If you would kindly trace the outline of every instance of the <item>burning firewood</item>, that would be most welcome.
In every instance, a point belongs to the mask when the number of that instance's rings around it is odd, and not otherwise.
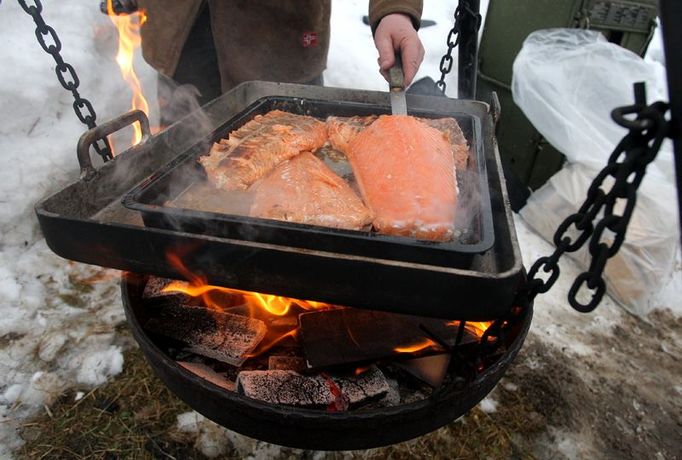
[[[451,359],[451,355],[446,353],[418,358],[404,361],[396,361],[394,364],[418,379],[423,382],[435,388],[439,387],[443,382],[447,373],[449,364]]]
[[[248,397],[272,404],[340,409],[340,398],[346,403],[344,407],[360,405],[384,397],[390,389],[387,380],[381,371],[377,367],[373,367],[357,377],[329,377],[320,375],[312,376],[305,376],[289,370],[246,371],[240,372],[236,383],[238,392]]]
[[[159,277],[151,276],[145,286],[143,293],[143,299],[173,299],[179,301],[190,301],[191,297],[183,293],[173,291],[165,292],[162,290],[172,282],[181,283],[188,285],[188,283]]]
[[[355,309],[339,309],[306,313],[299,316],[301,336],[305,355],[310,368],[324,368],[332,366],[369,362],[389,358],[403,358],[424,356],[446,351],[443,346],[435,341],[420,327],[421,323],[420,318],[388,313]]]
[[[301,372],[307,369],[305,360],[303,358],[295,356],[269,356],[268,363],[268,370],[289,370],[297,372]]]
[[[168,304],[156,309],[151,314],[151,318],[146,322],[145,327],[148,331],[183,342],[188,346],[189,350],[200,355],[212,358],[239,367],[266,335],[266,326],[261,320],[185,305]]]

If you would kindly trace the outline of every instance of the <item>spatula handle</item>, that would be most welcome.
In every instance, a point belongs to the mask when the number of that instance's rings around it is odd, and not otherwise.
[[[404,77],[402,65],[402,60],[400,54],[395,54],[395,62],[393,66],[389,69],[389,84],[391,90],[404,90]]]

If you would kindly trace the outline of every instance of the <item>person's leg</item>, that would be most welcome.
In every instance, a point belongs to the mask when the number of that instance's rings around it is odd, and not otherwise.
[[[209,9],[205,6],[197,18],[185,44],[177,67],[172,79],[160,74],[158,81],[158,97],[161,122],[162,126],[168,126],[200,106],[205,104],[221,95],[221,81],[211,26]]]

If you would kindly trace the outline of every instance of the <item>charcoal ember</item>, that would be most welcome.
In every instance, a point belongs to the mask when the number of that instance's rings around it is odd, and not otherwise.
[[[204,379],[218,386],[230,391],[235,391],[235,383],[205,364],[199,363],[178,361],[178,364],[199,377]]]
[[[264,337],[267,331],[265,324],[259,320],[237,315],[214,311],[204,308],[187,305],[168,304],[151,312],[151,318],[146,322],[144,327],[150,332],[180,341],[188,346],[189,351],[238,367],[243,363]]]
[[[199,301],[186,294],[179,292],[163,292],[163,289],[172,282],[180,283],[184,286],[190,286],[187,282],[152,276],[150,276],[144,288],[142,296],[144,299],[168,302],[198,304]]]
[[[373,403],[369,408],[383,408],[397,406],[401,404],[400,385],[398,381],[392,378],[387,377],[387,382],[389,390],[386,395],[382,398]]]
[[[270,356],[268,362],[268,370],[289,370],[297,372],[301,372],[305,371],[307,367],[304,359],[300,357],[294,356]]]
[[[237,379],[237,391],[245,396],[272,404],[295,406],[326,408],[336,404],[339,396],[334,394],[336,389],[340,390],[343,397],[351,406],[357,406],[383,397],[389,392],[390,388],[384,375],[377,367],[374,367],[357,377],[341,377],[305,376],[293,371],[287,370],[245,371],[240,372]],[[328,381],[329,377],[333,382],[332,386]]]

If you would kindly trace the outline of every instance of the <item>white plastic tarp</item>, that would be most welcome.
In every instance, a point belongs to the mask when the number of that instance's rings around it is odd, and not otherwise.
[[[514,64],[512,90],[514,100],[540,133],[556,148],[566,156],[566,166],[530,197],[521,214],[531,227],[550,241],[558,225],[569,215],[576,212],[585,199],[587,190],[594,177],[606,164],[611,153],[627,131],[612,121],[610,114],[612,109],[634,103],[633,84],[640,81],[646,82],[648,102],[668,99],[664,67],[657,63],[645,61],[634,53],[608,42],[600,32],[577,29],[549,29],[535,32],[528,37]],[[605,276],[608,293],[633,314],[644,315],[657,305],[657,296],[671,277],[679,243],[676,194],[671,144],[667,141],[650,167],[639,190],[637,205],[620,252],[608,261]],[[573,256],[586,270],[589,266],[589,252],[585,248]]]

